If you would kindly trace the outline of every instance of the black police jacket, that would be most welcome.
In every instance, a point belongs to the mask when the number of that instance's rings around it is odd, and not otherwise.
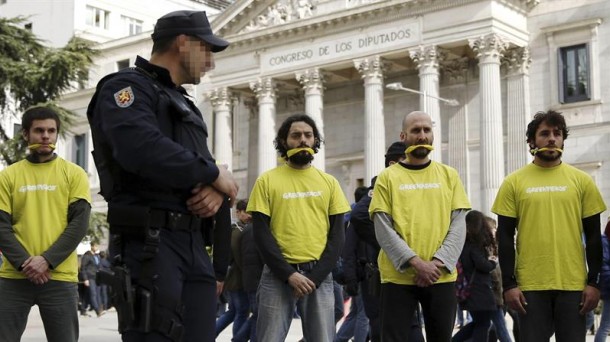
[[[138,55],[135,68],[128,68],[107,76],[99,82],[97,89],[89,105],[87,113],[94,142],[94,156],[100,177],[104,197],[111,203],[139,205],[187,213],[186,201],[191,195],[190,191],[198,184],[208,185],[218,177],[219,171],[207,145],[208,131],[200,112],[190,99],[183,88],[174,84],[167,69],[152,64]]]

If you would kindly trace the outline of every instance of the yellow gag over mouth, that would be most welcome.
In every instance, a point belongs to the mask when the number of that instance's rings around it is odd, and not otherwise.
[[[35,143],[37,144],[31,144],[26,147],[30,150],[35,150],[43,146],[43,144]],[[55,150],[56,146],[55,144],[48,144],[47,146],[51,148],[53,150]]]
[[[430,151],[434,150],[434,147],[431,145],[421,144],[423,145],[414,145],[410,146],[405,150],[405,154],[407,155],[414,151],[416,149],[422,147]]]
[[[556,151],[560,153],[563,153],[563,150],[560,148],[555,147],[547,148],[549,147],[545,147],[541,148],[538,148],[530,149],[530,153],[533,155],[535,155],[540,152],[549,151]]]
[[[302,151],[306,151],[307,152],[311,155],[314,155],[315,153],[313,149],[308,147],[302,147],[298,148],[294,148],[287,151],[287,158],[289,158],[294,155]]]

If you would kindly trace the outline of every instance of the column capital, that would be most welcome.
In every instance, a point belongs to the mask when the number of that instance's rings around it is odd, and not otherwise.
[[[500,36],[496,34],[489,34],[475,39],[469,39],[469,44],[472,49],[477,53],[477,57],[480,63],[499,63],[503,52],[509,47],[509,43]]]
[[[296,78],[302,86],[304,91],[317,91],[322,92],[324,88],[324,84],[325,80],[324,73],[318,68],[314,68],[295,73]]]
[[[529,74],[529,68],[531,63],[531,59],[529,47],[520,47],[508,49],[504,55],[503,64],[508,72],[509,76],[512,76],[524,74]]]
[[[469,68],[470,64],[470,59],[467,57],[463,57],[454,59],[442,61],[441,67],[443,72],[443,76],[448,84],[452,85],[465,83]]]
[[[436,45],[426,46],[421,46],[421,45],[416,48],[409,50],[409,54],[411,59],[416,63],[418,69],[421,71],[429,68],[438,69],[439,63],[444,57],[442,52]]]
[[[207,96],[210,100],[212,105],[215,109],[221,106],[230,106],[232,101],[231,97],[231,93],[226,86],[220,88],[216,88],[209,92]]]
[[[377,55],[377,56],[354,60],[354,64],[359,73],[362,75],[362,78],[371,78],[375,77],[382,78],[385,70],[387,69],[387,65],[384,62],[381,57]]]
[[[264,98],[269,98],[275,100],[276,92],[276,84],[274,80],[270,77],[263,78],[259,78],[255,81],[251,81],[249,85],[251,90],[255,93],[257,99],[260,100]]]

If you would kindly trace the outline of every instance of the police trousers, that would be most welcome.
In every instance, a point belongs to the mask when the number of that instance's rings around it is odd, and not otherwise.
[[[169,315],[171,319],[181,323],[184,328],[182,342],[211,342],[215,340],[216,298],[216,282],[212,265],[206,250],[201,231],[172,231],[161,228],[158,252],[152,261],[154,273],[152,282],[155,293],[163,295],[163,305],[152,303],[155,311],[164,315]],[[123,260],[132,273],[132,281],[137,285],[140,280],[143,260],[142,255],[144,243],[141,239],[124,239],[122,248]],[[153,326],[151,331],[147,333],[135,330],[128,330],[122,334],[122,340],[126,342],[168,342],[173,341],[157,326]],[[175,304],[173,308],[168,307],[167,302]]]

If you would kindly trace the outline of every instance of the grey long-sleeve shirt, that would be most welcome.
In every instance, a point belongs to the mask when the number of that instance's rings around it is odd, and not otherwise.
[[[375,212],[373,216],[376,237],[381,247],[393,264],[397,271],[403,272],[410,266],[408,261],[418,255],[410,247],[406,241],[401,237],[393,227],[393,220],[391,215],[381,212]],[[433,257],[443,262],[449,273],[453,271],[458,260],[464,245],[466,234],[466,228],[465,219],[468,209],[458,209],[451,212],[451,221],[449,230],[440,248],[435,253]]]

